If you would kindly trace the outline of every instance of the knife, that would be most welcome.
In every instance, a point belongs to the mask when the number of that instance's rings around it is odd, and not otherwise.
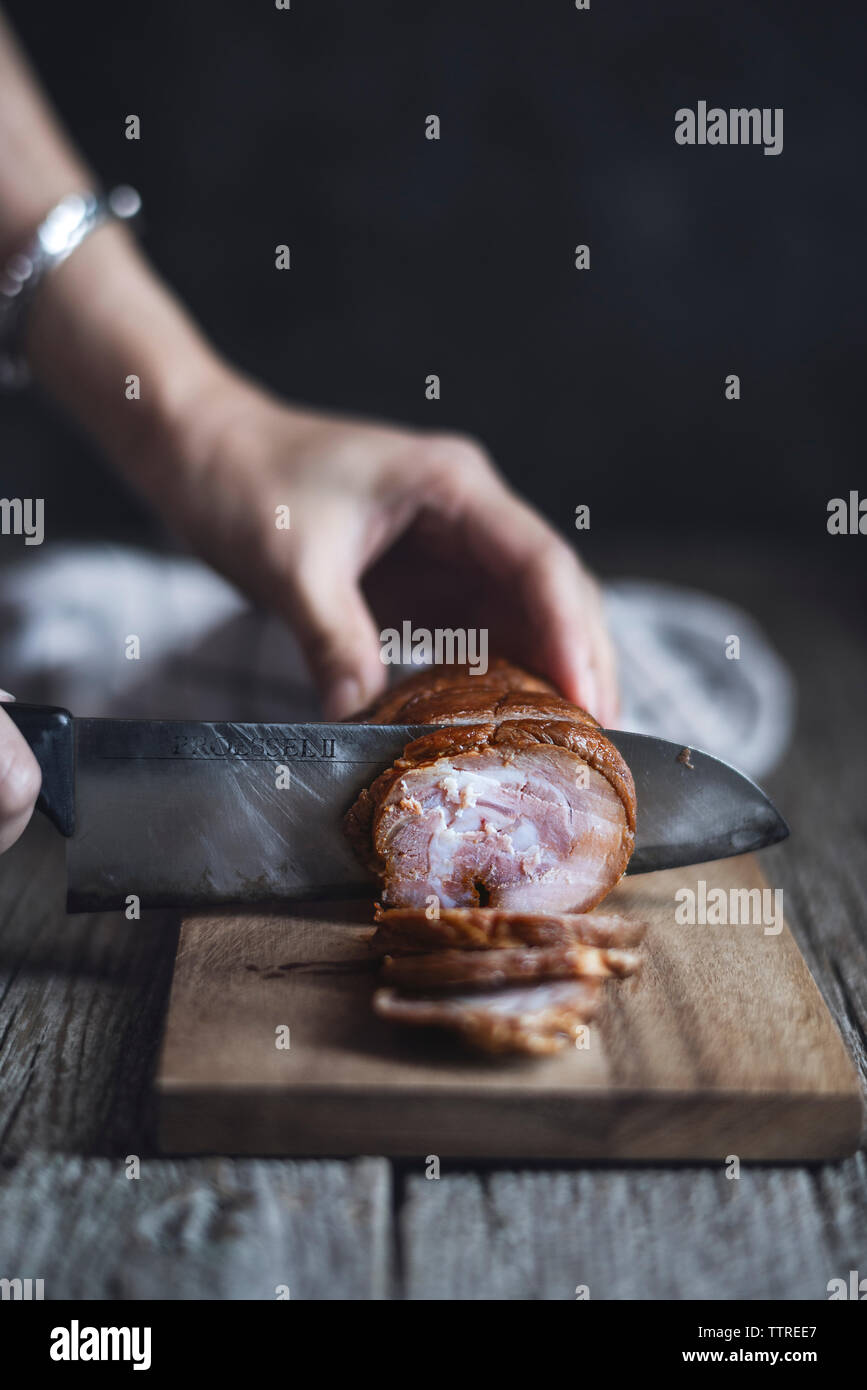
[[[15,703],[3,706],[33,749],[44,775],[38,806],[67,838],[68,912],[122,907],[135,894],[143,907],[194,907],[370,893],[371,887],[342,831],[342,817],[359,792],[431,726],[348,724],[278,724],[77,718],[60,708]],[[790,834],[787,824],[769,799],[751,779],[712,755],[649,736],[615,730],[602,731],[626,759],[635,780],[638,809],[636,846],[627,872],[640,873],[727,857],[771,845]]]

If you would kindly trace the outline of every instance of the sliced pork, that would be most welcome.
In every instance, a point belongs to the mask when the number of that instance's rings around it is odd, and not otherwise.
[[[634,845],[635,795],[631,774],[622,757],[588,714],[514,668],[502,665],[490,673],[481,689],[458,671],[451,686],[441,674],[426,691],[418,676],[368,714],[372,720],[448,724],[408,744],[402,757],[361,795],[347,817],[346,828],[359,853],[382,880],[382,896],[387,906],[426,907],[434,897],[442,908],[488,906],[523,912],[586,912],[608,894],[624,872]],[[527,692],[516,686],[519,679],[531,683]]]
[[[492,989],[507,985],[542,980],[571,978],[602,979],[630,975],[640,967],[640,957],[634,952],[574,944],[569,946],[531,947],[477,951],[441,950],[429,954],[386,957],[381,973],[383,981],[405,991],[426,991],[457,988]]]
[[[504,989],[494,994],[406,995],[389,988],[379,989],[374,996],[374,1011],[383,1018],[403,1025],[445,1028],[458,1033],[466,1043],[479,1050],[492,1054],[515,1053],[543,1054],[556,1052],[578,1036],[580,1029],[591,1020],[599,1007],[602,982],[598,980],[579,980]]]
[[[548,947],[584,944],[602,947],[629,948],[640,944],[646,930],[646,922],[614,914],[595,913],[577,914],[548,914],[508,911],[490,908],[440,909],[437,917],[429,917],[427,910],[408,908],[385,909],[377,907],[376,915],[377,929],[370,941],[372,951],[384,955],[422,953],[441,949],[484,950],[518,947]]]
[[[563,699],[545,682],[505,663],[496,663],[483,678],[459,669],[420,672],[365,713],[368,721],[438,726],[405,747],[402,757],[361,794],[346,817],[346,830],[361,858],[380,878],[383,903],[372,945],[387,956],[374,1006],[380,1016],[405,1025],[449,1027],[475,1047],[490,1052],[551,1053],[564,1045],[596,1012],[604,978],[631,974],[639,959],[628,947],[640,941],[644,925],[589,912],[622,877],[634,845],[636,805],[632,776],[618,751],[587,712]]]

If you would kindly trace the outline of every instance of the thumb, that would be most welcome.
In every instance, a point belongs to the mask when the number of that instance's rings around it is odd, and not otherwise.
[[[326,716],[333,719],[342,719],[356,712],[382,691],[386,684],[386,672],[380,657],[379,634],[369,609],[356,583],[349,577],[309,575],[296,575],[289,594],[286,615],[298,638],[312,674],[323,698]]]
[[[30,820],[41,785],[41,771],[36,759],[22,735],[4,712],[0,710],[0,853],[4,852],[15,842]],[[7,700],[6,692],[1,692]]]

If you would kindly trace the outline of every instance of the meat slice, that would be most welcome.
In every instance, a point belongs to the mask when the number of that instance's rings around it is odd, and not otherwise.
[[[371,938],[370,947],[379,954],[403,955],[443,949],[484,950],[518,947],[543,947],[566,946],[580,943],[602,947],[629,948],[640,944],[646,930],[646,922],[613,914],[594,913],[576,914],[548,914],[510,911],[488,908],[443,908],[437,917],[429,918],[426,910],[409,908],[378,909],[376,913],[377,929]]]
[[[505,989],[493,994],[406,996],[388,988],[379,989],[374,996],[374,1010],[381,1017],[404,1025],[445,1028],[454,1031],[473,1047],[492,1054],[515,1053],[543,1054],[556,1052],[577,1036],[582,1026],[591,1020],[599,1006],[602,984],[600,980],[579,980]]]
[[[602,979],[630,975],[640,967],[640,957],[634,952],[574,944],[569,946],[499,949],[481,951],[443,950],[423,955],[405,955],[386,958],[381,972],[383,981],[405,991],[427,991],[458,988],[489,989],[532,981],[569,978]]]
[[[557,694],[548,683],[500,661],[482,678],[460,668],[420,672],[360,716],[372,722],[432,725],[434,729],[408,744],[400,758],[360,795],[346,817],[346,831],[361,858],[380,879],[385,910],[379,909],[373,947],[388,954],[374,1006],[379,1015],[403,1024],[450,1028],[476,1047],[489,1052],[552,1052],[563,1046],[596,1011],[604,977],[631,974],[639,958],[625,947],[639,942],[644,926],[588,912],[613,888],[625,870],[634,845],[636,808],[633,779],[620,753],[589,714]]]
[[[501,723],[443,728],[410,743],[399,760],[363,792],[347,817],[346,832],[381,880],[387,905],[423,907],[434,897],[442,907],[489,905],[512,910],[586,912],[607,895],[623,874],[634,846],[635,798],[631,774],[617,750],[593,724],[562,720],[508,719]]]

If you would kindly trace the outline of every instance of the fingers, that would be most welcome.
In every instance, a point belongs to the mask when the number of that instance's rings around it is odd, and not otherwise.
[[[527,665],[549,678],[567,697],[586,708],[604,724],[613,724],[618,717],[619,701],[614,654],[605,619],[600,590],[571,549],[545,521],[506,487],[482,452],[472,441],[444,439],[427,444],[433,449],[434,505],[440,508],[450,530],[459,536],[458,544],[471,550],[479,567],[487,571],[496,584],[500,602],[512,618],[510,644]]]
[[[286,604],[286,616],[294,628],[323,699],[327,718],[340,720],[356,712],[382,691],[386,683],[386,671],[380,659],[379,636],[372,617],[354,580],[349,576],[339,576],[329,571],[329,557],[322,557],[322,563],[307,563],[290,578]]]
[[[17,840],[31,818],[41,785],[41,770],[26,741],[4,711],[0,710],[0,853],[4,852]]]
[[[594,583],[565,546],[565,555],[553,547],[527,568],[522,578],[526,604],[529,610],[538,612],[540,617],[538,629],[533,638],[541,653],[545,671],[566,696],[585,708],[606,726],[615,726],[619,713],[619,697],[613,648],[605,622],[601,598]]]

